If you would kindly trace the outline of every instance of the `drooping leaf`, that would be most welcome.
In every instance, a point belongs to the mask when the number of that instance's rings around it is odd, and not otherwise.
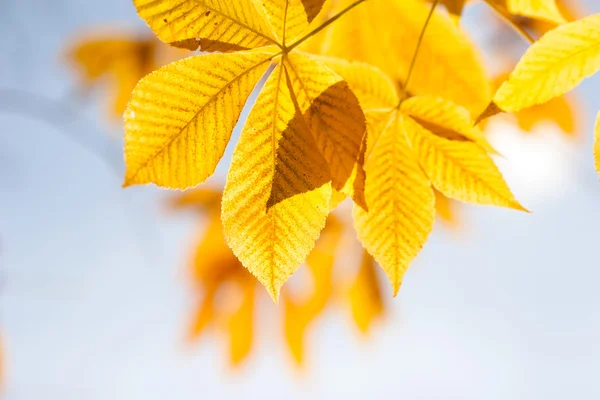
[[[425,243],[432,229],[434,220],[434,197],[428,178],[422,171],[416,156],[411,150],[405,138],[403,125],[405,117],[400,116],[392,118],[386,129],[380,133],[376,146],[371,150],[366,166],[367,176],[365,195],[369,208],[368,212],[355,206],[354,219],[359,238],[363,245],[381,266],[388,276],[396,295],[400,287],[404,274]]]
[[[195,186],[204,181],[213,173],[229,141],[231,133],[239,118],[242,108],[257,82],[267,69],[273,52],[262,50],[224,54],[209,54],[188,58],[168,65],[142,79],[135,89],[125,115],[125,149],[127,170],[124,185],[154,183],[163,187],[184,189]]]
[[[527,17],[541,19],[556,23],[561,24],[566,22],[559,9],[556,3],[556,0],[507,0],[507,8],[510,13]]]
[[[373,258],[368,252],[364,251],[361,265],[357,276],[350,289],[349,295],[352,314],[353,318],[359,329],[363,334],[367,334],[374,322],[382,317],[384,312],[384,307],[381,290],[377,277]]]
[[[239,365],[248,355],[252,347],[253,339],[254,316],[255,302],[255,297],[256,285],[246,277],[239,282],[241,293],[241,301],[239,306],[229,317],[227,321],[227,329],[229,333],[230,349],[230,361],[233,366]]]
[[[148,24],[161,40],[172,45],[193,50],[199,48],[203,51],[229,51],[249,49],[270,44],[275,44],[276,40],[266,22],[265,17],[256,6],[254,1],[188,0],[134,0],[138,13]]]
[[[293,359],[300,366],[304,360],[305,341],[308,327],[325,308],[331,298],[333,289],[332,276],[336,255],[342,234],[342,224],[333,214],[328,217],[327,223],[313,250],[309,255],[307,261],[307,266],[313,281],[312,289],[307,298],[297,299],[293,296],[288,294],[285,298],[284,334]]]
[[[402,127],[425,172],[435,187],[446,196],[473,204],[502,206],[519,210],[524,210],[511,193],[501,174],[486,151],[476,143],[469,141],[450,140],[436,135],[424,128],[409,117],[404,117]]]
[[[296,104],[286,78],[285,67],[280,64],[268,79],[253,108],[235,150],[224,193],[222,208],[222,218],[229,245],[240,260],[259,280],[276,301],[281,286],[306,258],[325,224],[331,198],[331,178],[327,163],[317,148],[309,127]]]
[[[488,108],[496,111],[516,112],[529,107],[546,102],[569,91],[579,84],[582,80],[600,70],[600,13],[559,27],[549,32],[529,48],[507,80],[498,90],[493,99],[493,104]]]

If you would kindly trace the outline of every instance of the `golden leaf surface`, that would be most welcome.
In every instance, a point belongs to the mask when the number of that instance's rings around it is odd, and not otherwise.
[[[378,67],[396,82],[402,83],[406,80],[409,68],[422,30],[431,6],[422,0],[370,0],[361,6],[360,12],[353,11],[317,37],[321,44],[320,51],[325,54],[346,59],[350,61],[363,61]],[[478,113],[484,108],[491,98],[489,81],[479,55],[468,38],[447,15],[440,11],[435,11],[429,23],[421,44],[408,90],[417,95],[429,95],[443,97],[467,108],[473,113]],[[349,1],[342,0],[336,9],[342,9]],[[311,48],[315,48],[316,44],[311,44]]]
[[[401,111],[409,116],[421,125],[438,136],[446,138],[450,140],[463,141],[467,140],[472,141],[478,144],[488,152],[492,153],[496,152],[486,138],[480,128],[473,125],[472,119],[468,110],[455,104],[450,101],[440,98],[425,96],[416,96],[408,99],[402,103]]]
[[[218,51],[222,52],[249,49],[276,43],[275,37],[266,22],[264,13],[260,12],[254,1],[190,0],[133,0],[139,15],[148,24],[161,40],[172,45],[193,50],[199,48],[203,51]]]
[[[285,67],[280,63],[268,79],[254,106],[234,152],[222,202],[222,218],[229,245],[245,267],[249,269],[266,288],[274,300],[278,299],[280,288],[306,258],[324,226],[331,199],[331,178],[327,163],[318,150],[309,127],[300,111],[289,87]]]
[[[364,184],[365,176],[363,167],[364,149],[363,143],[365,138],[366,128],[365,118],[357,98],[343,79],[323,64],[306,53],[299,52],[290,55],[287,64],[290,79],[293,90],[297,97],[298,105],[314,135],[317,146],[327,161],[331,172],[333,188],[353,198],[356,203],[366,208],[364,197]]]
[[[383,108],[391,108],[396,106],[399,101],[395,86],[392,80],[378,69],[366,63],[360,62],[352,62],[340,58],[325,56],[317,56],[316,59],[327,65],[337,73],[344,77],[344,80],[350,85],[352,90],[359,100],[361,106],[365,112],[374,111]]]
[[[223,154],[246,100],[268,67],[273,52],[258,51],[200,55],[172,63],[158,70],[141,80],[135,89],[125,114],[125,149],[127,170],[124,185],[155,183],[163,187],[184,189],[195,186],[204,181],[213,173]]]
[[[524,210],[522,206],[517,202],[504,180],[501,174],[486,151],[475,142],[451,140],[436,135],[426,129],[410,118],[404,118],[403,129],[425,172],[435,187],[446,196],[473,204],[502,206],[519,210]]]
[[[555,123],[568,137],[575,137],[579,131],[579,126],[578,122],[582,113],[580,108],[571,93],[551,99],[544,103],[527,108],[514,113],[518,126],[524,131],[531,132],[535,126],[542,122],[548,121]],[[500,74],[495,81],[498,88],[502,83],[508,79],[509,74]]]
[[[536,105],[544,103],[569,91],[578,85],[582,80],[600,70],[600,13],[568,24],[562,25],[548,33],[528,49],[508,78],[497,91],[492,101],[501,111],[514,112]]]
[[[399,290],[404,274],[425,243],[433,227],[435,214],[434,197],[428,178],[423,172],[416,157],[405,138],[403,125],[405,117],[393,116],[385,130],[380,133],[376,145],[371,151],[366,164],[367,179],[365,193],[369,212],[355,206],[354,215],[355,225],[359,238],[365,247],[383,268],[392,284],[395,295]]]
[[[540,19],[559,24],[565,23],[566,21],[559,9],[556,3],[556,0],[507,0],[506,4],[509,12],[513,14],[519,15],[532,18]]]
[[[448,101],[426,96],[415,96],[401,103],[395,102],[400,96],[401,87],[395,87],[377,68],[366,68],[359,63],[329,62],[330,66],[346,80],[353,91],[371,107],[366,112],[368,135],[366,158],[366,177],[365,196],[369,211],[355,207],[354,214],[355,227],[363,245],[387,273],[395,293],[400,287],[404,274],[425,243],[433,225],[435,210],[435,197],[432,184],[449,197],[477,204],[491,204],[522,209],[511,193],[488,153],[492,146],[478,144],[485,143],[480,131],[474,127],[467,110]],[[395,96],[389,96],[390,91],[396,91]],[[383,94],[378,102],[377,92]],[[380,82],[376,87],[372,86],[372,82]]]

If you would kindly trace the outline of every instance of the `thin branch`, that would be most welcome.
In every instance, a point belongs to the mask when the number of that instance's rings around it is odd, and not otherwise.
[[[289,53],[290,51],[305,41],[317,34],[321,31],[340,18],[345,14],[360,4],[367,0],[358,0],[353,3],[329,19],[321,25],[297,41],[287,48]]]
[[[420,48],[428,25],[439,2],[439,0],[435,0],[432,5],[431,8],[418,39],[417,45],[410,64],[406,79],[402,88],[402,92],[400,97],[400,101],[397,107],[399,109],[406,97],[408,89],[407,90],[414,69]]]

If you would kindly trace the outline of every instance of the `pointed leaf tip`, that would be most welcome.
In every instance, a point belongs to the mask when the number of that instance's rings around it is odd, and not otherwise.
[[[504,112],[498,105],[493,102],[491,102],[475,121],[475,125],[477,125],[483,121],[491,117]]]

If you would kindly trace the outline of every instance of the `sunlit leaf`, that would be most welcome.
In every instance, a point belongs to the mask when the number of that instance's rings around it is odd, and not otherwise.
[[[563,25],[549,32],[529,48],[507,80],[498,90],[493,99],[493,105],[489,108],[499,111],[515,112],[548,101],[569,91],[579,84],[582,80],[600,70],[600,14],[596,14],[578,21]]]
[[[510,13],[527,17],[537,18],[560,24],[566,22],[564,17],[561,14],[555,0],[507,0],[507,8]]]
[[[428,179],[420,167],[418,160],[405,138],[403,125],[404,116],[393,117],[384,131],[380,133],[377,143],[371,151],[366,165],[367,179],[365,194],[369,208],[368,212],[355,206],[354,216],[355,224],[360,240],[369,252],[387,273],[395,293],[399,290],[404,274],[425,243],[432,229],[434,220],[434,196]]]
[[[213,173],[229,141],[232,131],[240,116],[241,111],[248,97],[268,66],[273,53],[268,51],[252,51],[224,54],[208,54],[185,59],[168,65],[142,79],[135,89],[125,115],[125,149],[127,169],[124,186],[154,182],[160,186],[183,189],[195,186],[204,181]]]
[[[275,39],[265,20],[265,16],[257,8],[254,1],[188,0],[133,0],[140,17],[145,20],[162,41],[178,47],[182,47],[194,50],[199,48],[203,51],[226,51],[250,49],[269,44],[275,44]]]
[[[222,213],[225,230],[229,245],[240,260],[261,282],[274,299],[278,299],[280,287],[306,258],[325,223],[331,197],[331,178],[327,163],[317,148],[308,125],[293,99],[283,65],[279,65],[267,81],[254,106],[235,150],[224,193]]]
[[[321,41],[321,51],[329,55],[355,61],[364,61],[380,68],[396,82],[401,84],[406,80],[408,72],[422,30],[432,5],[420,0],[370,0],[360,6],[360,10],[354,10],[338,21],[316,39]],[[489,82],[479,55],[471,42],[449,17],[440,11],[436,11],[427,27],[415,65],[408,90],[416,95],[429,95],[443,97],[467,108],[473,113],[479,113],[489,101],[491,96]],[[349,4],[349,0],[339,1],[338,10]]]
[[[429,131],[410,118],[404,117],[402,127],[425,172],[435,187],[441,192],[448,197],[474,204],[502,206],[522,210],[524,209],[515,199],[493,161],[484,149],[476,143],[469,141],[452,140],[438,136]]]

